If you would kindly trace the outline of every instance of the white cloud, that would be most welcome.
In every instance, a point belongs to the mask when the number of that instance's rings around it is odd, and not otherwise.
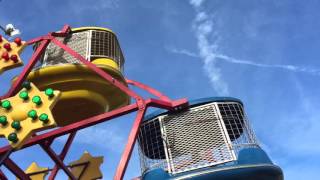
[[[213,53],[215,58],[220,61],[228,62],[229,63],[245,65],[263,68],[282,69],[288,71],[296,72],[305,73],[313,75],[320,75],[320,69],[303,67],[289,64],[269,64],[257,63],[252,61],[234,58],[227,55],[222,54],[218,53]],[[185,55],[192,57],[199,58],[202,57],[196,53],[184,49],[180,49],[172,48],[167,50],[171,51],[169,52]]]
[[[198,53],[191,52],[187,50],[183,49],[170,48],[169,51],[180,54],[186,55],[192,57],[198,57],[202,59],[204,64],[203,68],[206,74],[209,78],[212,86],[215,91],[220,95],[228,95],[229,93],[228,85],[223,79],[221,74],[221,70],[216,64],[217,61],[224,61],[229,63],[246,65],[258,67],[263,68],[270,68],[281,69],[293,72],[299,72],[306,73],[314,75],[320,75],[320,69],[316,69],[303,67],[287,64],[288,65],[274,64],[269,64],[257,63],[252,61],[239,59],[231,57],[227,55],[223,54],[218,51],[218,44],[219,36],[218,32],[214,28],[214,16],[208,14],[202,7],[204,0],[190,0],[189,2],[196,12],[196,15],[193,21],[192,25],[197,41]]]
[[[197,8],[201,6],[203,4],[204,0],[190,0],[190,4],[193,6]]]
[[[192,57],[199,57],[199,55],[197,54],[184,49],[169,48],[166,48],[167,50],[173,53],[180,54]]]
[[[208,17],[206,13],[204,12],[200,12],[196,14],[195,20],[196,22],[200,22],[206,20]]]
[[[228,95],[229,91],[228,86],[226,82],[222,80],[221,75],[220,69],[216,65],[217,58],[216,57],[216,53],[218,45],[217,44],[218,38],[217,33],[213,31],[213,27],[214,23],[212,18],[208,16],[208,14],[204,11],[200,11],[198,10],[204,1],[198,0],[190,0],[190,4],[196,9],[196,16],[193,22],[192,27],[194,31],[197,40],[197,44],[199,51],[199,56],[203,61],[204,65],[203,67],[206,74],[209,78],[212,86],[218,95]],[[198,56],[194,53],[191,53],[185,50],[178,50],[174,53],[180,53],[194,57]],[[212,37],[216,38],[212,43],[209,39],[209,37],[212,38]],[[174,48],[172,51],[175,52]]]

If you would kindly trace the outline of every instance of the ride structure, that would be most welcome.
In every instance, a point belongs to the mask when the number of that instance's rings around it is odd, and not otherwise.
[[[66,165],[64,160],[76,135],[79,130],[99,124],[130,113],[136,112],[136,116],[121,158],[114,176],[115,180],[123,179],[134,145],[138,138],[138,142],[142,173],[140,179],[229,179],[283,179],[281,169],[273,164],[266,154],[260,147],[245,115],[242,102],[233,98],[209,98],[190,102],[186,99],[173,100],[154,89],[137,81],[126,79],[123,75],[124,58],[117,37],[110,29],[95,27],[71,28],[66,24],[61,31],[53,32],[26,42],[17,39],[11,44],[1,37],[0,45],[3,50],[0,63],[0,72],[23,64],[18,55],[26,45],[33,45],[34,53],[20,75],[14,79],[11,87],[5,95],[1,96],[0,123],[2,135],[8,139],[10,144],[0,149],[0,165],[6,166],[18,179],[43,179],[48,175],[48,179],[54,179],[60,169],[71,179],[99,179],[103,177],[98,167],[103,163],[103,157],[93,157],[87,152],[78,160]],[[55,165],[52,169],[39,167],[35,162],[24,172],[10,157],[12,153],[38,144],[43,150],[54,161]],[[60,153],[55,152],[50,146],[58,137],[68,135],[68,139]],[[144,98],[129,87],[129,85],[139,88],[151,94],[154,98]],[[160,112],[145,116],[146,110],[151,107],[160,108]],[[58,127],[40,134],[36,133],[52,127]],[[0,179],[7,179],[6,175],[0,170]]]

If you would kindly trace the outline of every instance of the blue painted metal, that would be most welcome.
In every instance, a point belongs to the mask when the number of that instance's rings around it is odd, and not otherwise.
[[[174,180],[178,179],[201,180],[283,180],[283,174],[281,169],[277,166],[272,163],[270,159],[264,151],[260,148],[247,148],[240,151],[239,155],[238,160],[233,162],[211,167],[208,167],[196,170],[186,172],[175,175],[171,175],[167,172],[162,169],[155,169],[147,172],[143,174],[142,180]]]
[[[208,97],[206,98],[202,98],[193,100],[189,102],[189,106],[190,108],[196,106],[197,106],[208,103],[215,102],[237,102],[243,105],[242,101],[239,99],[231,97]],[[167,112],[169,111],[162,109],[161,109],[147,115],[145,115],[144,120],[145,121],[151,120],[152,119],[163,114],[169,113]]]
[[[283,180],[283,175],[282,171],[278,166],[274,165],[266,153],[259,147],[250,147],[243,149],[239,152],[237,160],[232,162],[227,163],[210,167],[203,168],[174,175],[169,174],[169,173],[162,169],[154,169],[143,173],[142,180],[175,180],[179,179],[200,180]],[[243,105],[243,103],[238,99],[230,97],[209,97],[190,101],[189,106],[190,107],[198,106],[204,104],[214,102],[237,102]],[[171,112],[164,110],[158,110],[144,117],[144,121],[150,120],[158,116],[171,113]]]

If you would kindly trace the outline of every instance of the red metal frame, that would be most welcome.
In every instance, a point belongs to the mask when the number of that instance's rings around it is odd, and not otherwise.
[[[0,169],[0,179],[3,180],[8,180],[8,179],[2,171]]]
[[[187,99],[172,100],[158,91],[142,83],[131,80],[126,80],[128,84],[135,86],[148,92],[157,98],[145,99],[120,82],[104,71],[100,69],[73,50],[55,38],[56,37],[65,37],[71,30],[70,26],[65,25],[61,31],[57,32],[53,32],[41,37],[36,38],[27,42],[28,46],[39,42],[40,44],[23,70],[13,85],[5,95],[0,97],[0,99],[11,97],[18,92],[22,83],[41,56],[50,42],[54,43],[58,46],[62,48],[96,73],[135,100],[135,103],[95,116],[88,118],[66,126],[58,128],[40,135],[36,135],[32,137],[23,145],[22,149],[39,144],[42,148],[56,164],[51,173],[49,179],[54,179],[59,169],[62,169],[70,179],[76,179],[75,178],[63,161],[71,145],[77,131],[112,119],[121,116],[137,111],[137,114],[129,135],[128,140],[114,176],[114,180],[122,180],[131,156],[136,139],[139,132],[139,128],[148,107],[155,107],[170,110],[176,110],[184,108],[188,105]],[[22,171],[15,162],[9,158],[11,151],[18,151],[19,150],[12,149],[10,145],[0,148],[0,154],[3,160],[3,164],[14,174],[21,179],[29,179],[29,176]],[[58,155],[49,147],[56,138],[67,134],[70,134],[68,139],[61,153]],[[5,176],[0,170],[0,177],[5,179]]]
[[[68,152],[71,145],[75,137],[76,133],[77,132],[71,132],[69,136],[66,143],[61,152],[59,156],[59,158],[63,161]],[[58,165],[56,164],[53,169],[50,175],[49,180],[54,180],[54,179],[56,176],[59,170],[60,169]]]

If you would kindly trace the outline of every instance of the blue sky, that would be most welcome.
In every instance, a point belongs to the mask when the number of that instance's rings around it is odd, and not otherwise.
[[[260,142],[276,164],[282,167],[287,180],[316,179],[319,170],[320,148],[317,137],[320,126],[318,110],[320,99],[318,95],[320,74],[320,41],[319,34],[320,24],[319,1],[275,0],[212,1],[198,0],[185,1],[173,0],[139,0],[135,1],[123,0],[70,1],[2,0],[0,4],[0,24],[14,23],[21,30],[23,39],[30,39],[60,29],[66,23],[73,27],[88,26],[110,27],[117,34],[126,59],[125,74],[128,78],[137,80],[156,88],[173,98],[186,97],[190,99],[212,96],[231,96],[239,98],[245,103],[247,113]],[[70,162],[78,158],[86,149],[94,156],[105,155],[103,167],[104,179],[112,178],[135,114],[79,132],[66,162]],[[33,160],[46,167],[52,165],[49,158],[37,147],[16,153],[12,157],[25,169]],[[22,68],[1,74],[0,91],[3,95],[9,87],[11,78],[19,73]],[[139,175],[139,161],[135,150],[125,178],[126,180]],[[59,150],[65,137],[54,143],[54,148]],[[30,50],[26,50],[23,57],[26,62],[30,54]],[[61,172],[58,178],[65,179]]]

